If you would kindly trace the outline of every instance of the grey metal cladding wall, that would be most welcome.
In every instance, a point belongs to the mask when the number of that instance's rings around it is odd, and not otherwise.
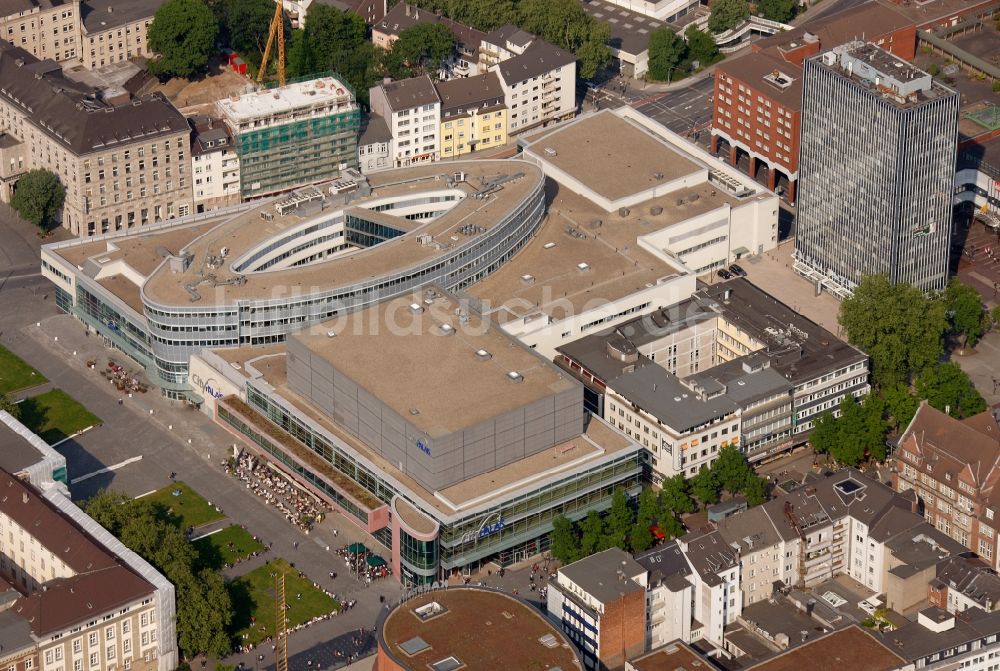
[[[311,380],[312,352],[297,339],[293,337],[288,339],[286,350],[286,372],[289,386],[292,390],[306,398],[311,398],[311,386],[308,382]]]
[[[499,467],[525,457],[525,437],[524,409],[520,408],[495,419],[496,436],[495,441],[495,466]]]
[[[583,390],[581,385],[575,385],[573,389],[560,393],[554,397],[554,414],[553,435],[554,443],[558,444],[572,439],[579,435],[583,432],[584,411],[583,402]]]
[[[334,411],[332,415],[333,419],[353,434],[358,435],[359,431],[358,422],[358,405],[357,394],[358,386],[349,378],[337,370],[334,379]]]
[[[383,408],[382,419],[382,429],[381,442],[382,456],[391,463],[396,464],[406,460],[407,448],[406,436],[407,432],[407,422],[396,413]]]
[[[381,454],[382,417],[384,404],[365,389],[359,386],[357,390],[358,435],[362,441],[377,452]]]

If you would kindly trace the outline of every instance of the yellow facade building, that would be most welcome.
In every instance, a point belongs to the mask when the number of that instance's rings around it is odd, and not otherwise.
[[[440,136],[440,155],[441,159],[458,157],[474,151],[503,147],[507,142],[507,109],[504,103],[504,93],[498,77],[494,72],[484,75],[438,82],[436,87],[441,103]]]

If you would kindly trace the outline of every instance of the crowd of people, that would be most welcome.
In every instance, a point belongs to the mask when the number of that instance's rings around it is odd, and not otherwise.
[[[243,481],[248,489],[283,513],[288,521],[306,531],[312,530],[313,526],[320,521],[327,510],[316,498],[304,492],[257,457],[244,451],[235,458],[228,460],[225,464],[226,471]]]
[[[338,550],[338,554],[344,558],[348,570],[369,585],[373,582],[391,575],[391,569],[382,559],[366,550],[356,552],[351,544]],[[371,562],[369,558],[376,558],[377,562]]]

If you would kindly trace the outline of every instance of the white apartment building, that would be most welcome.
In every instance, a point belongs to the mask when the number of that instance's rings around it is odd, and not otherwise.
[[[534,39],[524,52],[501,61],[489,69],[498,73],[505,96],[505,103],[508,109],[508,134],[514,134],[558,120],[572,117],[576,112],[575,82],[576,78],[576,59],[574,55],[539,39]]]
[[[554,580],[550,580],[547,595],[547,611],[550,618],[558,622],[562,630],[580,651],[586,669],[595,671],[608,668],[620,668],[625,660],[642,654],[646,650],[647,582],[647,570],[622,549],[610,548],[558,569]]]
[[[191,118],[194,130],[191,146],[191,172],[194,209],[198,213],[224,206],[240,203],[240,161],[232,136],[224,123],[211,117]]]
[[[370,89],[370,102],[372,114],[384,118],[393,139],[393,167],[401,167],[440,159],[440,116],[441,102],[430,76],[424,76],[398,81],[387,81]]]
[[[362,131],[358,145],[358,160],[359,168],[363,174],[369,174],[394,167],[395,163],[394,148],[394,140],[386,122],[382,117],[372,115],[368,119]]]
[[[509,24],[499,28],[482,38],[479,53],[479,66],[482,71],[486,71],[491,67],[509,59],[523,54],[536,38],[532,35],[515,26]]]
[[[679,474],[692,477],[704,466],[710,466],[717,458],[719,450],[730,445],[738,446],[740,442],[740,410],[737,404],[724,395],[710,398],[687,387],[675,376],[657,366],[646,366],[630,374],[613,381],[607,389],[605,420],[648,448],[651,455],[650,463],[656,476],[663,479]]]
[[[717,530],[706,533],[692,532],[679,539],[678,544],[690,567],[690,577],[694,586],[693,618],[703,626],[699,632],[692,631],[692,637],[697,633],[716,645],[723,645],[725,627],[735,621],[742,611],[743,599],[739,554]]]

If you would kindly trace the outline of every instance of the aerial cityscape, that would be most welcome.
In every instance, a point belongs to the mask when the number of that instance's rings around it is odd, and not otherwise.
[[[1000,0],[0,0],[0,669],[34,671],[1000,671]]]

